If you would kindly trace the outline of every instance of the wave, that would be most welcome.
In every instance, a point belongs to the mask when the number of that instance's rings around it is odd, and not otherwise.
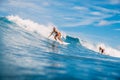
[[[107,55],[109,55],[115,57],[120,57],[120,51],[107,45],[103,43],[99,43],[95,44],[85,41],[82,40],[81,43],[83,46],[87,48],[96,52],[99,52],[99,47],[101,47],[105,50],[104,54]]]
[[[37,33],[41,35],[46,38],[47,38],[52,30],[52,28],[53,24],[46,24],[48,25],[39,24],[31,20],[27,19],[23,19],[18,16],[12,16],[14,15],[10,16],[7,16],[6,19],[2,18],[0,18],[1,19],[2,19],[10,23],[11,22],[15,23],[17,25],[23,29],[30,32]],[[116,57],[120,57],[120,51],[104,44],[104,43],[93,44],[88,42],[88,41],[80,39],[82,38],[77,38],[76,36],[76,38],[73,36],[66,35],[66,33],[64,32],[61,33],[64,34],[63,37],[63,39],[67,42],[71,44],[75,44],[73,45],[79,44],[88,49],[96,52],[99,52],[99,48],[100,46],[105,49],[105,55],[108,55]]]
[[[18,16],[7,16],[7,19],[13,22],[19,26],[20,27],[24,29],[25,30],[36,33],[40,34],[45,37],[48,37],[48,35],[51,31],[52,30],[52,26],[50,25],[45,25],[47,26],[40,24],[39,24],[28,19],[23,19]]]
[[[73,38],[75,37],[69,36],[67,34],[65,41],[72,44],[79,44],[80,42],[78,38]]]

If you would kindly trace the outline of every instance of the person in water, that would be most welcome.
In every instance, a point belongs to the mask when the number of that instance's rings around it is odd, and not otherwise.
[[[54,27],[53,26],[53,30],[49,36],[49,37],[54,34],[55,34],[54,37],[54,38],[57,42],[58,39],[60,42],[63,42],[61,38],[61,33]]]
[[[99,47],[99,51],[100,53],[104,53],[104,49],[101,47]]]

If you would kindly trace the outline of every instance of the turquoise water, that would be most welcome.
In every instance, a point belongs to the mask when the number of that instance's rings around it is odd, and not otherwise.
[[[120,58],[108,56],[109,55],[102,55],[98,53],[88,49],[82,46],[78,38],[74,38],[71,36],[65,36],[67,37],[63,39],[70,44],[68,45],[61,45],[58,43],[54,41],[50,40],[35,32],[30,32],[23,29],[13,22],[4,17],[1,17],[0,20],[0,80],[120,80]]]

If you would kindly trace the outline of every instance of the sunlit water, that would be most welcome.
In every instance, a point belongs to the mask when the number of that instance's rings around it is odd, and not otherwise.
[[[58,43],[54,41],[50,40],[35,32],[29,32],[25,30],[24,30],[15,24],[9,21],[6,18],[2,17],[4,18],[0,18],[0,80],[120,80],[120,58],[108,56],[109,55],[102,55],[98,53],[81,46],[78,39],[73,38],[69,36],[66,37],[65,41],[71,44],[67,45],[61,45]]]

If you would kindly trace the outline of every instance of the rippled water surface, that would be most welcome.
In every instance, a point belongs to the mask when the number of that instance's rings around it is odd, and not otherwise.
[[[106,55],[102,55],[93,51],[89,50],[82,46],[81,45],[76,39],[76,41],[72,38],[66,39],[66,41],[71,43],[68,45],[61,45],[54,41],[47,39],[36,33],[34,33],[28,32],[22,29],[15,24],[10,22],[5,19],[1,19],[0,24],[0,76],[1,80],[120,80],[120,58],[113,57]]]

